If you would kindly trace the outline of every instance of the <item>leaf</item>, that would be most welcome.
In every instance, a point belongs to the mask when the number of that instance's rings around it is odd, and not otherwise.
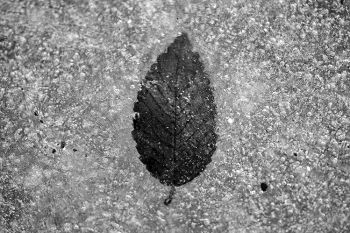
[[[158,56],[157,62],[152,65],[144,80],[138,93],[137,100],[134,105],[135,117],[133,121],[134,128],[132,135],[137,144],[136,148],[140,155],[139,159],[145,164],[148,171],[163,184],[171,186],[169,197],[165,201],[166,206],[170,203],[175,192],[175,186],[180,186],[189,182],[199,175],[211,161],[211,157],[216,149],[217,135],[215,131],[216,124],[215,119],[217,113],[214,101],[213,89],[210,85],[210,81],[204,70],[204,66],[200,60],[199,54],[191,51],[192,47],[188,38],[187,34],[183,33],[169,46],[166,52]]]

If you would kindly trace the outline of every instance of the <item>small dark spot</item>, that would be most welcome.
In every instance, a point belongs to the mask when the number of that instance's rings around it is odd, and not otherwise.
[[[294,152],[293,155],[296,156],[297,156],[297,153]]]
[[[0,42],[2,42],[6,40],[8,38],[6,36],[2,35],[0,35]]]
[[[340,0],[340,2],[343,6],[344,3],[344,0]]]
[[[88,157],[87,153],[86,155],[85,153],[85,157]]]
[[[260,186],[261,186],[262,191],[266,192],[265,191],[267,190],[268,186],[265,182],[262,182]]]
[[[43,120],[40,120],[40,123],[43,123]]]
[[[76,152],[78,150],[74,148],[73,147],[73,152]]]
[[[34,115],[37,116],[38,116],[38,112],[36,111],[34,111]]]
[[[164,200],[164,203],[166,206],[170,204],[172,200],[172,198],[168,198]]]
[[[60,147],[63,149],[66,145],[66,142],[65,141],[61,141]]]
[[[52,149],[52,152],[53,154],[56,153],[56,149]]]

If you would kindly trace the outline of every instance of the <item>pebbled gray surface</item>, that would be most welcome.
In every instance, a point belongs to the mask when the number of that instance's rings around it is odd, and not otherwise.
[[[0,1],[0,232],[261,232],[349,232],[350,194],[349,174],[350,170],[350,97],[349,2],[321,1],[288,1],[284,0],[258,1],[174,1]],[[169,208],[161,204],[168,190],[149,174],[140,161],[131,136],[133,111],[132,106],[135,101],[140,81],[156,58],[181,31],[186,31],[205,64],[215,89],[215,97],[218,107],[218,128],[219,142],[213,160],[203,174],[177,191],[178,197]],[[260,189],[262,181],[269,185],[265,193]]]

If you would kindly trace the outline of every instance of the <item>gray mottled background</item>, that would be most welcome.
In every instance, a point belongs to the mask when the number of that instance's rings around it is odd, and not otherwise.
[[[163,232],[350,232],[350,226],[350,8],[350,1],[302,0],[221,0],[215,1],[181,0],[120,0],[114,1],[36,0],[12,1],[0,0],[0,227],[0,232],[84,232],[88,233]],[[217,129],[219,136],[218,148],[206,170],[195,180],[179,188],[172,204],[168,208],[162,204],[170,189],[152,178],[139,159],[131,134],[133,113],[132,109],[141,80],[151,65],[180,32],[187,32],[194,46],[199,53],[213,84],[218,108]],[[259,186],[263,181],[269,185],[264,193]]]

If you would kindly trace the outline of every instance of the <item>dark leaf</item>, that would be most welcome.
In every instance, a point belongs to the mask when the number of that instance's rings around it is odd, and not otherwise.
[[[140,155],[140,160],[145,164],[148,171],[163,184],[172,186],[169,197],[165,201],[166,205],[170,203],[175,190],[174,186],[180,186],[192,180],[200,174],[211,161],[211,157],[216,149],[217,135],[215,131],[216,124],[215,119],[217,113],[214,101],[213,89],[210,85],[210,81],[199,58],[199,54],[191,51],[192,47],[186,34],[182,34],[168,47],[167,52],[159,55],[156,63],[152,65],[141,86],[134,108],[136,115],[133,121],[134,128],[132,135],[137,144],[136,148]]]

